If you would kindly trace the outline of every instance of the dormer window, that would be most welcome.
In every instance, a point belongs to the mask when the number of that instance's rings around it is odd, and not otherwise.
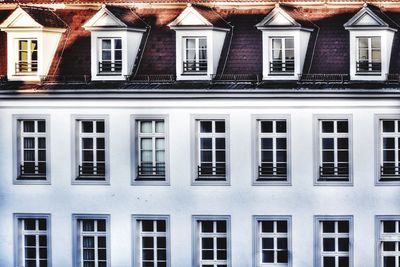
[[[207,73],[207,37],[189,37],[184,39],[185,47],[184,51],[183,72],[186,73]]]
[[[38,68],[38,46],[37,39],[20,39],[22,40],[18,40],[18,59],[16,63],[15,69],[15,73],[17,74],[32,73],[37,72]]]
[[[95,81],[108,80],[119,81],[131,76],[133,72],[137,67],[137,59],[143,35],[147,30],[148,25],[134,13],[131,9],[120,7],[103,5],[101,9],[88,21],[82,26],[91,32],[91,79]]]
[[[345,29],[349,30],[350,36],[350,79],[354,81],[385,81],[389,72],[390,60],[394,36],[397,26],[387,15],[383,14],[380,9],[370,5],[364,4],[363,8],[352,17],[348,22],[344,24]]]
[[[45,8],[28,6],[20,6],[11,13],[7,19],[0,24],[0,30],[7,32],[7,79],[11,81],[39,81],[49,74],[50,66],[52,65],[54,56],[58,48],[61,38],[68,25],[57,16],[53,10]]]
[[[211,80],[213,75],[217,74],[218,65],[220,58],[226,35],[230,28],[227,22],[211,8],[189,3],[179,16],[167,26],[176,31],[176,72],[177,80],[184,80],[188,81],[193,80]]]
[[[270,70],[271,75],[276,74],[293,74],[294,72],[295,61],[294,52],[294,37],[284,37],[280,38],[272,37],[270,40],[271,53]]]
[[[263,49],[263,80],[297,80],[302,73],[308,45],[311,33],[313,30],[311,25],[304,19],[297,21],[292,18],[291,14],[299,17],[300,11],[277,4],[275,8],[259,23],[255,26],[262,31]]]
[[[99,74],[120,74],[122,69],[122,42],[121,38],[104,38],[100,39],[101,45],[101,56],[99,56],[100,61],[99,62]]]
[[[356,68],[357,73],[380,73],[382,68],[381,55],[381,37],[377,36],[373,37],[357,37],[358,50],[357,69]]]

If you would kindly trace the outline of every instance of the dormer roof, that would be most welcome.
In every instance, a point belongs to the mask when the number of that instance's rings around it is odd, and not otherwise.
[[[133,10],[129,8],[106,5],[103,5],[101,9],[88,21],[82,26],[85,28],[91,30],[108,28],[133,29],[141,31],[145,31],[148,26]]]
[[[201,5],[195,4],[191,4],[189,3],[186,8],[182,11],[178,17],[167,25],[172,28],[187,27],[203,27],[216,28],[227,29],[227,30],[231,28],[227,21],[226,21],[213,9],[209,7]]]
[[[307,20],[303,13],[296,8],[284,5],[277,4],[273,10],[259,23],[255,25],[259,29],[272,29],[277,28],[298,29],[311,30],[315,27],[311,22]]]
[[[391,18],[380,10],[379,8],[372,5],[365,4],[351,19],[344,24],[345,29],[358,28],[383,28],[397,31],[396,30],[397,26]]]
[[[0,29],[14,29],[35,28],[42,29],[46,28],[57,29],[62,29],[64,30],[68,27],[63,20],[54,13],[51,9],[28,6],[19,6],[3,21],[0,25]]]

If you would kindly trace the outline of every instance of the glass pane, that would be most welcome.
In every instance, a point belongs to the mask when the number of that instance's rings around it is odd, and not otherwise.
[[[335,239],[333,238],[324,238],[323,241],[323,251],[334,251],[335,249]]]
[[[102,42],[102,49],[111,49],[111,39],[103,39]]]
[[[334,233],[335,231],[335,225],[334,221],[323,221],[323,232],[326,233]]]
[[[349,257],[339,257],[339,267],[349,267]]]
[[[225,233],[226,231],[226,221],[217,221],[217,232],[220,233]]]
[[[96,121],[96,132],[99,133],[104,133],[104,121]]]
[[[140,132],[143,133],[152,133],[152,121],[141,121],[140,124]]]
[[[282,48],[282,39],[272,39],[272,49],[275,50],[281,50]]]
[[[274,230],[273,221],[264,221],[261,223],[262,227],[262,232],[265,233],[272,233]]]
[[[93,121],[83,121],[81,122],[82,128],[82,132],[85,133],[92,133],[93,131]]]
[[[323,260],[323,267],[335,267],[335,257],[324,257]]]
[[[115,48],[116,49],[122,49],[122,44],[121,39],[116,39],[114,40]]]
[[[44,133],[46,128],[45,125],[45,121],[39,121],[37,122],[38,124],[38,132]]]
[[[156,149],[159,150],[164,150],[165,148],[165,142],[164,138],[157,138],[156,141],[155,146],[156,144]]]
[[[152,150],[152,139],[150,138],[141,138],[141,149],[144,150]]]
[[[347,133],[348,131],[348,122],[346,121],[337,121],[337,132],[342,133]]]
[[[225,149],[225,138],[217,138],[215,139],[216,145],[216,149]]]
[[[153,221],[151,220],[143,220],[142,222],[141,220],[142,230],[142,231],[147,232],[149,231],[150,232],[154,231],[153,230]]]
[[[349,233],[349,222],[347,221],[339,221],[338,224],[338,232],[341,233]]]
[[[119,61],[122,60],[122,51],[120,50],[118,50],[114,52],[114,59],[115,61]]]
[[[35,222],[36,224],[36,220],[34,219],[25,219],[24,222],[24,229],[27,230],[34,230],[36,229]]]
[[[207,39],[203,38],[201,39],[199,39],[199,49],[203,49],[203,50],[207,48]]]
[[[277,254],[277,262],[280,263],[287,263],[288,261],[288,251],[278,251]]]
[[[94,231],[94,220],[84,220],[82,221],[83,227],[83,231]]]
[[[166,230],[166,224],[164,220],[157,220],[156,224],[157,226],[157,231],[160,232],[165,232]]]
[[[379,50],[381,47],[381,38],[379,37],[372,37],[372,48],[374,49],[378,48]]]
[[[286,133],[286,121],[276,121],[276,132],[279,133]]]
[[[382,124],[383,128],[383,132],[394,132],[395,130],[395,121],[383,121]]]
[[[213,232],[213,221],[204,221],[202,222],[201,223],[201,230],[203,233],[212,232]]]
[[[102,60],[105,61],[111,61],[111,51],[105,50],[103,51],[102,52]]]
[[[201,243],[202,245],[202,249],[213,249],[213,238],[202,238]]]
[[[287,248],[287,238],[277,238],[277,247],[278,249],[282,249],[286,250]]]
[[[26,138],[22,139],[24,140],[24,148],[27,149],[31,149],[35,148],[35,139],[33,138],[28,137],[30,138]]]
[[[105,232],[106,230],[106,220],[97,220],[97,231],[101,232]]]
[[[396,249],[396,242],[383,242],[383,251],[395,251]]]
[[[359,42],[359,48],[368,48],[368,38],[358,38]]]
[[[216,133],[224,133],[225,131],[225,122],[223,121],[217,121],[215,122],[215,126],[216,130],[215,128]]]
[[[287,221],[277,221],[277,232],[282,233],[287,233]]]
[[[322,132],[325,133],[333,133],[334,131],[334,122],[332,121],[322,121]]]
[[[261,132],[264,133],[272,133],[273,131],[273,122],[271,121],[262,121],[261,124]]]
[[[387,256],[383,257],[383,267],[396,267],[396,258],[393,256]]]
[[[212,122],[210,121],[200,121],[200,132],[203,133],[211,133],[212,131]]]
[[[372,61],[375,62],[381,62],[381,51],[379,50],[373,50],[372,53]]]
[[[262,251],[262,262],[265,263],[273,263],[274,261],[274,251]]]
[[[286,40],[285,46],[286,44],[286,49],[293,49],[294,47],[294,38],[288,38],[284,39]]]
[[[19,40],[19,50],[27,50],[28,48],[28,40]]]
[[[349,239],[347,238],[339,238],[338,241],[338,250],[341,251],[349,251]]]
[[[34,121],[23,121],[23,132],[34,132],[35,130]]]
[[[156,128],[155,126],[156,133],[164,133],[164,121],[156,121],[155,124]]]
[[[396,221],[384,221],[383,224],[383,232],[386,233],[394,233],[395,231],[395,227]]]
[[[195,39],[186,39],[186,48],[188,49],[192,49],[193,51],[196,47],[195,45],[196,41]]]

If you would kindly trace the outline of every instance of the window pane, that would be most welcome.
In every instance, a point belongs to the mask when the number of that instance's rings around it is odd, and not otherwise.
[[[322,132],[325,133],[333,133],[334,131],[334,122],[332,121],[322,121]]]
[[[386,233],[395,233],[395,227],[396,221],[384,221],[383,224],[383,232]]]
[[[201,121],[200,124],[200,132],[203,133],[211,133],[212,131],[212,122],[210,121]]]
[[[395,130],[395,122],[393,121],[383,121],[382,124],[383,128],[383,132],[394,132]]]
[[[264,133],[272,133],[273,131],[273,122],[271,121],[262,121],[261,124],[261,132]]]
[[[23,121],[23,127],[24,125],[23,130],[25,132],[33,132],[35,131],[34,122],[35,121]]]
[[[224,133],[225,131],[225,122],[223,121],[216,121],[215,124],[216,132],[219,133]]]
[[[122,49],[122,44],[121,39],[116,39],[114,40],[115,48],[116,49]]]
[[[155,125],[156,127],[156,133],[164,133],[164,121],[156,121]]]
[[[102,49],[111,49],[111,39],[103,39],[102,42]]]

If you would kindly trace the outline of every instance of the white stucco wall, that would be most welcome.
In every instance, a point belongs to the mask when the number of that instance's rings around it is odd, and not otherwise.
[[[87,100],[0,100],[0,266],[13,266],[13,213],[51,213],[52,252],[53,267],[72,266],[72,214],[111,214],[111,267],[131,267],[132,251],[132,214],[155,214],[170,215],[171,247],[171,267],[189,267],[192,261],[192,215],[231,215],[232,267],[247,267],[252,265],[252,215],[292,215],[292,254],[294,267],[313,267],[314,215],[354,215],[354,267],[373,267],[375,260],[375,215],[400,215],[400,188],[396,186],[375,186],[375,114],[400,114],[399,101],[394,99],[346,100],[297,99],[287,100],[257,98],[249,100],[242,99],[232,100],[204,99],[182,100]],[[353,114],[353,160],[354,186],[314,186],[313,171],[313,114]],[[291,156],[292,186],[252,186],[252,130],[252,114],[289,114],[291,118]],[[191,186],[191,125],[191,114],[228,114],[230,123],[230,186]],[[131,159],[131,114],[167,114],[169,118],[170,164],[170,186],[132,186]],[[108,114],[110,126],[110,185],[71,185],[71,167],[72,147],[71,116],[75,114]],[[12,118],[13,114],[50,114],[51,158],[51,185],[13,185],[12,128]]]

